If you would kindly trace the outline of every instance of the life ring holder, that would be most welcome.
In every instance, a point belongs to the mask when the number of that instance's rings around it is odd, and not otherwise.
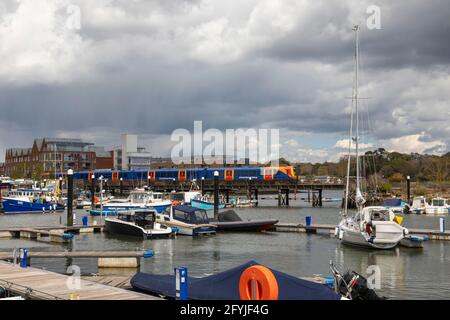
[[[242,273],[240,278],[239,285],[240,300],[278,300],[279,289],[277,281],[274,275],[271,270],[263,266],[259,265],[255,265],[248,268]]]

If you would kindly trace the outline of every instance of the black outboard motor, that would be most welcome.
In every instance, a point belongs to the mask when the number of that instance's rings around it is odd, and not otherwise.
[[[350,291],[352,300],[385,300],[385,297],[379,297],[376,292],[368,287],[366,278],[354,271],[347,271],[343,277],[344,281],[341,282],[338,288],[341,294],[345,295]]]
[[[378,296],[376,292],[368,287],[366,278],[354,271],[348,271],[342,276],[339,271],[335,267],[331,260],[330,262],[330,267],[335,279],[335,291],[345,297],[351,300],[384,300],[387,298]]]

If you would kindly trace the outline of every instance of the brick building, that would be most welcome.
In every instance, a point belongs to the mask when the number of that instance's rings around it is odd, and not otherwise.
[[[5,175],[12,176],[31,177],[36,170],[41,170],[43,177],[53,177],[55,173],[61,172],[65,172],[69,169],[76,171],[92,170],[99,169],[113,169],[113,160],[112,153],[105,151],[103,147],[97,147],[92,143],[77,139],[53,138],[44,138],[42,139],[35,139],[31,148],[12,148],[6,150],[4,169]]]

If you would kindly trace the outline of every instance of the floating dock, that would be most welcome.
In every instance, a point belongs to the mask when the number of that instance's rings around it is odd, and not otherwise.
[[[150,250],[146,251],[65,251],[57,252],[53,251],[43,252],[39,252],[29,251],[27,255],[28,265],[30,265],[31,258],[98,258],[98,267],[103,268],[136,268],[140,266],[140,258],[147,258],[153,256],[153,251]],[[7,252],[0,252],[0,260],[12,261],[16,258],[13,253]]]
[[[0,261],[0,286],[4,287],[10,294],[23,296],[28,299],[41,300],[162,300],[159,298],[102,284],[82,279],[78,281],[73,281],[73,277],[35,268],[22,268],[16,265],[6,262]]]
[[[317,233],[318,231],[322,231],[334,234],[335,229],[337,225],[325,224],[312,224],[308,226],[304,224],[292,223],[279,223],[275,225],[276,231],[281,232],[289,232],[312,233]],[[450,231],[441,232],[437,230],[408,228],[409,234],[414,235],[427,236],[429,240],[437,240],[450,241]]]
[[[74,234],[87,233],[92,233],[101,232],[103,229],[103,225],[91,225],[89,226],[71,226],[73,227],[58,226],[26,227],[21,227],[1,229],[0,232],[0,239],[5,238],[23,238],[42,242],[46,242],[67,243],[72,241]]]

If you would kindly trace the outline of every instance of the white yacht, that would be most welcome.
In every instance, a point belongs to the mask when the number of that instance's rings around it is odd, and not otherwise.
[[[394,247],[408,234],[408,230],[400,225],[401,218],[395,216],[391,209],[383,207],[364,207],[365,200],[361,191],[360,172],[361,172],[359,154],[359,125],[358,104],[359,100],[358,91],[359,46],[359,26],[355,26],[354,29],[356,37],[355,46],[355,83],[352,101],[353,103],[351,115],[350,136],[348,150],[347,174],[344,211],[341,214],[341,220],[335,230],[335,234],[343,244],[347,244],[379,249],[389,249]],[[348,212],[348,202],[349,196],[352,141],[355,143],[356,175],[356,186],[355,199],[357,210],[353,213]],[[353,122],[355,118],[356,135],[353,138]]]
[[[448,203],[446,199],[439,197],[435,198],[433,198],[430,205],[429,206],[425,208],[425,212],[427,215],[431,215],[442,216],[449,214],[450,205]]]

